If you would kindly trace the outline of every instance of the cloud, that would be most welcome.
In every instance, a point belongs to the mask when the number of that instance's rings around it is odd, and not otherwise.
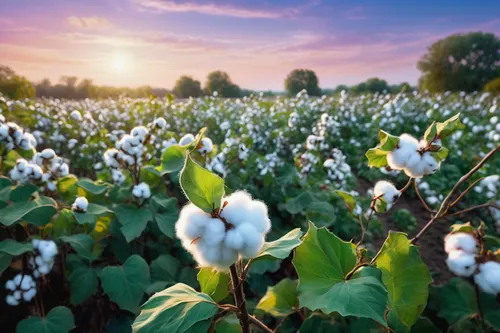
[[[66,20],[71,26],[79,28],[99,29],[108,28],[112,26],[112,25],[108,20],[102,17],[95,16],[89,17],[81,17],[71,16],[66,19]]]
[[[179,3],[175,1],[167,0],[132,0],[140,10],[150,10],[158,12],[191,12],[209,15],[220,16],[224,16],[244,18],[274,19],[284,17],[291,17],[296,16],[308,8],[320,3],[317,1],[311,1],[304,5],[296,7],[273,9],[257,9],[241,7],[230,5],[210,3],[205,3],[187,2]]]

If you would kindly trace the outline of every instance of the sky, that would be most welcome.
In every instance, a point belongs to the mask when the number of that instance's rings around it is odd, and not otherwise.
[[[493,32],[500,35],[500,0],[494,0],[343,0],[110,0],[0,0],[0,64],[6,65],[35,82],[48,78],[55,84],[63,75],[92,79],[96,84],[134,87],[143,85],[172,88],[177,78],[187,74],[203,83],[209,71],[220,70],[228,72],[234,82],[244,88],[258,90],[283,90],[284,80],[289,72],[299,67],[315,70],[322,88],[332,88],[339,84],[355,84],[372,77],[380,77],[391,83],[409,82],[415,84],[420,76],[416,65],[419,59],[433,42],[450,34],[477,31]]]

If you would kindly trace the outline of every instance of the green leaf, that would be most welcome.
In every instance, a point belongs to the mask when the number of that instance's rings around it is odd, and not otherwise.
[[[431,154],[439,163],[439,161],[443,161],[448,155],[448,149],[444,147],[440,147],[438,151],[434,152],[431,152]]]
[[[0,252],[0,276],[6,268],[10,266],[12,260],[12,256],[6,253],[2,252]]]
[[[4,202],[8,202],[10,200],[11,188],[12,184],[9,178],[8,178],[1,176],[0,177],[0,201]]]
[[[434,141],[438,133],[437,130],[437,126],[436,122],[433,122],[426,130],[424,136],[424,140],[429,144]]]
[[[162,155],[161,160],[161,165],[157,169],[160,173],[161,176],[178,171],[182,169],[185,163],[187,147],[181,146],[177,144],[171,146],[166,149]]]
[[[380,143],[379,145],[379,149],[385,152],[390,152],[394,150],[398,145],[399,141],[399,137],[390,134],[382,130],[380,130],[378,135]]]
[[[179,283],[159,293],[154,294],[141,308],[141,312],[135,321],[132,327],[134,333],[206,333],[211,324],[213,318],[218,311],[217,306],[210,297],[205,294],[197,292],[189,286]]]
[[[387,211],[388,204],[384,197],[381,197],[376,200],[375,199],[375,203],[374,208],[377,213],[383,213]]]
[[[94,195],[102,195],[106,192],[110,185],[108,184],[103,183],[99,182],[95,182],[91,180],[86,178],[81,178],[76,184],[77,186]]]
[[[296,214],[304,212],[316,212],[327,216],[331,216],[335,214],[335,210],[332,205],[320,198],[316,195],[309,191],[305,191],[297,196],[287,201],[286,206],[287,211],[291,214]]]
[[[97,220],[99,217],[108,213],[111,213],[111,210],[110,210],[104,206],[92,203],[89,203],[88,206],[87,210],[85,213],[79,212],[73,212],[73,214],[79,224],[95,224]]]
[[[369,166],[379,168],[384,167],[388,165],[387,158],[388,151],[387,153],[383,151],[378,148],[371,148],[366,152],[365,156],[367,157]]]
[[[100,276],[103,290],[109,297],[113,301],[122,309],[135,313],[150,282],[149,268],[144,259],[137,255],[131,255],[122,266],[107,266],[101,271]]]
[[[293,262],[299,277],[299,284],[298,288],[300,305],[313,310],[321,310],[326,313],[337,312],[343,316],[355,316],[373,319],[382,324],[387,325],[384,316],[387,300],[387,291],[381,281],[381,272],[373,267],[364,267],[357,270],[350,279],[346,280],[347,276],[357,264],[356,246],[349,242],[344,242],[325,228],[317,229],[314,224],[310,222],[309,229],[302,242],[295,250],[295,255]]]
[[[440,123],[437,123],[436,127],[439,138],[442,139],[448,136],[454,131],[458,128],[462,126],[462,124],[459,118],[460,117],[460,113],[459,113],[444,122]]]
[[[474,289],[472,285],[459,278],[453,278],[444,285],[437,288],[437,291],[439,303],[439,309],[438,316],[444,318],[451,325],[468,318],[470,318],[478,312]]]
[[[476,230],[475,229],[470,223],[471,222],[466,222],[468,223],[456,224],[451,225],[450,230],[451,233],[463,232],[468,233],[472,233]]]
[[[80,267],[73,271],[69,277],[70,291],[70,297],[71,301],[75,306],[81,303],[97,292],[98,288],[98,279],[97,275],[93,269],[88,267]]]
[[[72,175],[68,175],[68,176],[58,179],[57,184],[57,193],[64,199],[68,201],[72,199],[77,196],[78,189],[77,185],[78,179],[76,176]]]
[[[432,321],[425,317],[420,317],[417,321],[411,328],[411,333],[423,333],[421,332],[430,333],[442,333],[442,331],[433,324]]]
[[[429,285],[432,281],[429,270],[420,257],[417,247],[411,244],[407,237],[404,233],[389,231],[389,234],[382,247],[382,251],[376,261],[376,265],[382,272],[382,280],[388,291],[389,299],[389,307],[388,322],[391,328],[398,332],[409,332],[410,328],[418,319],[425,308],[427,302]]]
[[[356,206],[356,201],[353,195],[347,192],[340,190],[336,190],[335,192],[343,199],[346,206],[349,212],[352,213]]]
[[[285,317],[295,312],[298,306],[297,291],[297,285],[298,281],[285,278],[273,287],[269,287],[265,295],[260,300],[255,309],[266,312],[275,317]]]
[[[34,201],[30,201],[26,202],[17,202],[10,205],[0,210],[0,223],[6,226],[9,226],[22,219],[30,220],[28,222],[32,223],[39,226],[43,225],[49,222],[50,218],[56,213],[56,208],[52,205],[41,205]]]
[[[171,285],[176,282],[176,277],[181,267],[181,263],[175,258],[167,254],[160,255],[160,256],[151,262],[151,279],[154,281],[160,281],[165,282],[164,286]]]
[[[300,328],[300,333],[341,333],[339,325],[335,321],[335,320],[324,315],[319,313],[313,313],[308,317],[304,320]]]
[[[148,222],[153,220],[153,216],[151,210],[147,208],[139,208],[135,206],[129,205],[119,205],[115,210],[116,217],[121,225],[120,229],[123,234],[128,242],[130,242],[134,239],[138,238],[142,233],[146,227]]]
[[[215,331],[217,333],[242,333],[242,331],[239,320],[234,313],[229,315],[225,316],[216,324]]]
[[[60,210],[56,218],[46,225],[44,229],[44,233],[49,235],[53,238],[58,238],[65,235],[70,234],[77,224],[74,216],[72,211],[68,209],[64,208]]]
[[[16,256],[20,255],[24,253],[33,251],[33,246],[29,243],[20,243],[15,241],[15,240],[10,239],[6,239],[2,241],[0,241],[0,252],[2,252],[8,254],[12,256]]]
[[[291,252],[295,248],[301,244],[302,231],[298,228],[296,228],[286,234],[277,240],[270,242],[265,242],[260,252],[254,259],[267,259],[271,258],[280,259],[284,259],[288,257]]]
[[[189,154],[186,159],[186,163],[180,174],[180,184],[187,198],[195,205],[206,212],[209,213],[216,209],[221,207],[221,201],[224,194],[224,180],[220,177],[201,167],[193,161]]]
[[[77,234],[70,236],[66,236],[60,237],[62,241],[70,244],[71,246],[80,257],[89,260],[93,260],[92,248],[94,244],[94,241],[90,235],[84,234]]]
[[[175,224],[178,219],[178,215],[179,215],[177,211],[174,212],[157,214],[156,213],[154,218],[156,223],[157,223],[158,227],[162,233],[171,239],[175,239]]]
[[[75,326],[74,322],[74,318],[71,310],[63,306],[59,306],[52,309],[45,318],[37,317],[30,317],[19,322],[16,329],[16,333],[67,333]]]
[[[230,278],[228,274],[224,272],[220,272],[211,268],[204,267],[206,268],[201,268],[197,276],[202,292],[210,296],[216,303],[220,302],[229,295],[229,290]]]
[[[37,187],[34,185],[30,183],[26,183],[26,184],[19,185],[12,190],[10,195],[10,199],[11,201],[16,203],[25,202],[31,199],[33,193],[37,191]]]

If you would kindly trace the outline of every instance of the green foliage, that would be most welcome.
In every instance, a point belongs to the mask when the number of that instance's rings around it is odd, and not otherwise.
[[[131,205],[120,205],[115,209],[115,213],[119,222],[121,225],[120,229],[128,243],[140,236],[146,227],[148,223],[153,220],[153,215],[150,209],[144,208],[139,208],[135,206]]]
[[[297,282],[299,281],[288,279],[282,279],[279,283],[272,287],[269,287],[265,295],[260,300],[255,309],[266,312],[275,317],[285,317],[295,312],[298,306],[297,291]]]
[[[230,276],[226,273],[217,271],[210,268],[201,268],[197,276],[202,292],[206,294],[212,298],[214,302],[220,302],[229,295],[230,283]]]
[[[197,292],[189,286],[179,283],[154,295],[141,307],[141,311],[133,325],[133,333],[158,333],[162,332],[183,333],[206,333],[211,323],[212,319],[218,310],[217,306],[210,297],[205,294]]]
[[[0,241],[0,252],[2,252],[11,256],[16,256],[20,255],[24,253],[33,251],[33,246],[29,243],[23,243],[17,242],[11,239],[7,239]]]
[[[289,232],[277,240],[270,242],[266,242],[259,253],[255,258],[255,260],[260,259],[267,259],[271,258],[278,259],[283,259],[287,258],[293,249],[300,245],[301,241],[302,231],[298,228]]]
[[[200,82],[196,80],[189,76],[181,76],[175,83],[173,91],[176,96],[180,98],[197,97],[202,96],[203,93]]]
[[[80,267],[73,271],[69,277],[70,290],[71,302],[76,305],[80,304],[95,293],[98,289],[98,277],[94,269],[87,267]]]
[[[416,229],[417,225],[417,221],[415,217],[409,210],[402,208],[404,209],[399,209],[394,211],[392,214],[392,219],[401,231],[408,232],[412,232]]]
[[[18,99],[31,98],[35,97],[35,90],[33,86],[29,80],[22,76],[17,75],[13,70],[8,67],[0,65],[0,93],[10,98],[14,99]]]
[[[467,92],[480,91],[486,83],[500,75],[500,67],[496,64],[500,59],[500,54],[497,52],[500,47],[500,39],[492,33],[473,32],[465,34],[456,34],[449,36],[434,43],[428,48],[428,52],[422,57],[418,63],[418,67],[422,73],[419,84],[421,90],[428,90],[432,92],[457,91],[463,91]]]
[[[67,308],[67,307],[59,306],[54,308],[49,312],[45,318],[37,317],[30,317],[21,321],[18,325],[16,329],[16,333],[69,333],[71,329],[75,326],[72,312]]]
[[[207,80],[204,89],[206,94],[210,96],[217,92],[219,97],[240,97],[241,93],[240,87],[232,82],[229,76],[226,72],[219,71],[215,71],[208,74]]]
[[[500,77],[499,77],[488,82],[483,88],[484,91],[487,92],[492,93],[490,94],[496,95],[500,94]]]
[[[306,69],[296,69],[289,73],[285,80],[285,88],[287,91],[288,95],[293,96],[299,93],[301,90],[306,90],[309,96],[317,96],[321,95],[321,90],[319,87],[319,82],[317,77],[314,71]]]

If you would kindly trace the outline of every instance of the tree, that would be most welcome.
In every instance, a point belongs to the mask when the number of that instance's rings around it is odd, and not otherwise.
[[[0,65],[0,93],[10,98],[15,99],[31,98],[35,97],[35,90],[31,82],[24,77],[18,75],[9,67]]]
[[[321,95],[321,90],[319,87],[318,79],[314,71],[306,69],[296,69],[290,72],[285,80],[285,88],[290,96],[296,95],[296,94],[305,89],[310,96],[317,96]]]
[[[359,84],[355,86],[350,89],[355,93],[380,93],[387,92],[389,91],[389,87],[388,83],[384,80],[377,78],[371,78],[364,82]]]
[[[220,71],[215,71],[210,73],[209,73],[205,87],[205,92],[207,95],[211,95],[215,92],[217,92],[219,96],[226,97],[241,97],[241,91],[240,87],[233,83],[232,82],[229,76],[226,72]]]
[[[179,98],[198,97],[202,95],[203,93],[200,82],[196,80],[189,76],[181,76],[176,82],[174,88],[174,95]]]
[[[437,41],[429,47],[427,52],[418,63],[418,68],[422,71],[422,75],[419,81],[420,90],[428,90],[432,92],[455,91],[462,91],[469,92],[481,90],[485,84],[500,75],[500,39],[492,33],[475,32],[466,34],[456,34]]]

